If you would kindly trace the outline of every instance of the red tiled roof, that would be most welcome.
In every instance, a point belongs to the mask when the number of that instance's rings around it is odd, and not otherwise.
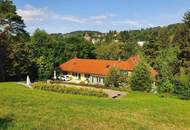
[[[105,76],[108,72],[111,67],[116,67],[122,70],[129,71],[133,71],[133,70],[137,63],[139,63],[140,59],[140,56],[137,55],[130,57],[128,60],[124,61],[105,60],[91,59],[81,59],[75,58],[61,65],[60,66],[61,71],[72,72],[83,73],[88,74],[92,74]],[[157,71],[152,69],[151,72],[153,76],[155,76],[157,75]]]

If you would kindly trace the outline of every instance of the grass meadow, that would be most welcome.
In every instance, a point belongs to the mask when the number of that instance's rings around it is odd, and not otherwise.
[[[63,94],[38,90],[28,89],[23,86],[12,83],[0,83],[0,130],[69,130],[154,130],[190,130],[190,101],[181,100],[174,97],[161,98],[161,96],[137,92],[132,92],[128,95],[120,99],[115,99],[84,96],[77,95]]]

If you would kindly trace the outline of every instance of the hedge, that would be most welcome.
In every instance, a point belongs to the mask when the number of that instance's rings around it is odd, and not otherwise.
[[[42,82],[35,82],[37,83],[33,83],[32,87],[35,89],[37,89],[42,90],[55,92],[69,94],[75,94],[80,95],[91,96],[104,97],[108,97],[108,95],[104,92],[102,91],[104,90],[99,90],[87,88],[81,88],[73,87],[69,87],[59,84],[50,84]]]
[[[176,93],[180,98],[190,100],[190,81],[186,82],[180,81],[175,81],[174,91],[175,95]]]

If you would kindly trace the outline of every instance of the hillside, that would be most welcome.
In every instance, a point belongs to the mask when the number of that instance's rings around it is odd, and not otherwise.
[[[96,31],[90,31],[87,30],[83,31],[76,31],[64,34],[66,36],[82,36],[86,33],[87,33],[91,36],[94,37],[95,35],[99,35],[100,34],[101,35],[103,33]]]
[[[160,36],[159,35],[159,33],[166,32],[169,37],[170,35],[171,40],[172,40],[178,30],[182,27],[183,23],[178,23],[174,24],[171,24],[166,26],[160,27],[162,26],[147,28],[136,30],[125,30],[118,32],[114,30],[110,30],[109,32],[105,33],[104,33],[97,31],[90,31],[86,30],[82,31],[76,31],[64,34],[59,33],[51,34],[52,36],[69,37],[76,37],[83,38],[88,41],[93,43],[94,44],[98,44],[114,42],[130,42],[135,43],[139,41],[151,41],[152,38]]]
[[[85,130],[95,130],[99,129],[103,130],[128,129],[141,129],[172,130],[174,129],[187,130],[190,128],[189,119],[190,114],[189,109],[190,109],[190,105],[189,101],[185,101],[170,97],[171,98],[162,98],[158,96],[144,93],[138,93],[134,92],[129,94],[128,96],[121,99],[114,100],[110,99],[84,96],[69,95],[28,89],[14,83],[0,83],[0,107],[0,129],[4,130],[9,129],[9,130],[22,129],[44,129],[48,130],[57,129],[67,129],[74,130],[72,129]]]

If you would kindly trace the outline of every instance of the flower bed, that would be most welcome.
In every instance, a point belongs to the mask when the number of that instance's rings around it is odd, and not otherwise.
[[[90,96],[105,97],[109,96],[108,95],[100,89],[101,90],[87,88],[83,88],[71,87],[67,87],[63,85],[59,84],[50,84],[42,82],[37,82],[35,83],[31,86],[35,89],[38,89],[48,91],[56,92],[60,93],[73,94],[83,95]]]

